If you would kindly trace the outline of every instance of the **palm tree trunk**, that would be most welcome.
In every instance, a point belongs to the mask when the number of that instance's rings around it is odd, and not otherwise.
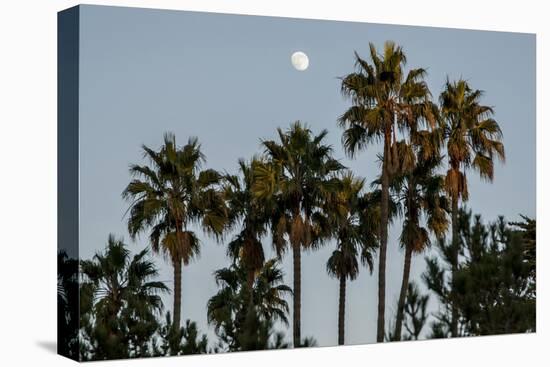
[[[346,287],[346,277],[340,277],[339,300],[338,328],[338,345],[344,345],[345,331],[345,309]]]
[[[378,307],[377,330],[377,342],[384,342],[385,326],[385,306],[386,260],[388,227],[389,183],[388,165],[390,144],[390,135],[386,133],[384,148],[381,185],[382,183],[381,202],[380,235],[380,248],[378,282]]]
[[[253,288],[255,276],[255,272],[252,270],[248,270],[247,275],[247,288],[248,292],[245,293],[245,297],[248,297],[248,301],[247,301],[249,309],[250,310],[252,310],[254,306],[253,307],[254,302],[253,295]]]
[[[293,338],[293,344],[295,348],[300,346],[301,340],[301,326],[300,328],[301,320],[301,246],[298,244],[293,244],[293,265],[294,269],[293,274]]]
[[[452,255],[451,288],[451,337],[458,337],[458,312],[455,306],[455,288],[454,281],[458,267],[459,242],[458,235],[458,199],[457,195],[453,195],[452,200],[452,245]]]
[[[412,255],[412,246],[406,246],[406,251],[404,261],[404,265],[402,282],[398,304],[394,336],[393,336],[395,341],[401,341],[401,336],[402,327],[404,316],[404,307],[409,280],[411,263]]]
[[[255,275],[255,271],[253,270],[248,270],[247,277],[247,286],[250,292],[252,292],[253,287],[254,283]]]
[[[174,294],[173,323],[172,325],[175,330],[179,330],[180,326],[181,312],[181,284],[182,260],[173,261],[174,273]]]

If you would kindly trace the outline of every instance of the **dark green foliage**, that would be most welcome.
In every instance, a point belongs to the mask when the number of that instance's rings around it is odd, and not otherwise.
[[[57,310],[58,330],[57,328],[58,338],[58,353],[72,359],[77,359],[79,351],[78,336],[78,330],[79,326],[78,317],[79,313],[78,300],[79,285],[78,280],[78,260],[70,258],[62,251],[57,254]]]
[[[132,257],[124,243],[110,235],[105,251],[97,253],[92,260],[85,260],[81,262],[82,281],[80,295],[81,345],[83,349],[81,359],[86,360],[112,359],[147,356],[151,354],[151,340],[158,327],[157,319],[163,308],[160,294],[169,291],[164,283],[153,280],[157,275],[157,270],[153,262],[148,259],[148,250],[143,250]]]
[[[404,323],[404,327],[407,332],[407,334],[403,336],[403,340],[417,340],[419,339],[429,316],[427,309],[429,298],[429,296],[420,294],[418,287],[413,283],[409,283],[407,293],[404,309],[405,316]]]
[[[533,278],[533,287],[535,287],[536,279],[536,220],[523,215],[521,215],[523,222],[514,222],[508,223],[513,227],[512,230],[519,233],[522,237],[524,242],[524,252],[523,256],[529,267],[531,277]],[[532,291],[536,292],[536,288]]]
[[[403,316],[402,325],[404,329],[397,338],[395,325],[391,325],[386,336],[386,340],[390,341],[411,340],[417,340],[421,339],[423,335],[422,333],[430,316],[427,308],[429,300],[429,295],[424,295],[420,293],[420,290],[414,282],[410,282],[407,287],[405,299],[403,303]]]
[[[313,337],[307,337],[303,339],[302,340],[297,347],[303,348],[314,347],[318,346],[316,339]]]
[[[171,319],[170,311],[165,314],[165,323],[158,328],[158,338],[153,339],[153,356],[165,356],[169,355],[173,356],[178,355],[203,354],[207,354],[208,340],[205,334],[200,335],[196,323],[186,319],[185,325],[176,330]]]
[[[511,227],[500,217],[495,223],[484,224],[479,216],[472,217],[470,212],[460,211],[459,239],[461,259],[452,282],[449,273],[451,252],[450,245],[440,241],[442,261],[434,258],[427,260],[428,269],[424,276],[427,286],[439,299],[441,307],[432,328],[432,337],[445,337],[450,335],[451,321],[451,304],[454,304],[458,312],[458,335],[462,336],[533,332],[535,328],[536,301],[535,280],[527,250],[532,244],[529,230],[518,231]],[[526,218],[518,225],[527,227],[534,226],[535,222]]]
[[[247,284],[247,271],[239,262],[215,272],[216,281],[221,290],[208,301],[207,307],[208,321],[213,326],[220,340],[217,351],[236,351],[266,349],[274,345],[282,348],[281,337],[273,334],[273,323],[278,321],[288,326],[288,305],[284,298],[287,294],[291,294],[291,289],[283,283],[283,273],[277,266],[277,260],[269,260],[263,265],[253,283],[250,289]],[[272,339],[274,344],[269,344]]]

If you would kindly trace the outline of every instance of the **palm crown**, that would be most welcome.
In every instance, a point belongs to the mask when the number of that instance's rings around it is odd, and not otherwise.
[[[333,199],[329,200],[325,207],[328,218],[328,227],[337,242],[337,247],[332,254],[327,263],[327,270],[329,274],[338,278],[342,277],[353,280],[357,277],[359,270],[358,257],[372,272],[374,254],[378,245],[378,239],[377,230],[373,227],[377,213],[377,205],[370,195],[362,193],[364,186],[364,179],[357,178],[351,172],[347,172],[342,175],[340,188],[335,193]]]
[[[447,150],[449,166],[445,179],[445,188],[451,200],[451,209],[452,231],[451,255],[452,277],[457,273],[460,249],[458,224],[459,200],[465,201],[469,198],[466,171],[471,168],[476,169],[482,178],[492,181],[494,177],[494,160],[495,156],[504,162],[505,156],[504,146],[501,141],[502,133],[498,124],[492,117],[494,111],[491,107],[482,105],[480,101],[483,94],[480,90],[473,90],[464,79],[453,82],[447,81],[444,90],[440,96],[440,106],[443,123],[443,136],[447,141]],[[458,310],[452,303],[451,330],[451,336],[458,336]]]
[[[273,237],[276,248],[280,253],[284,252],[286,242],[284,236],[287,235],[292,246],[302,246],[306,248],[316,244],[316,240],[320,230],[311,219],[316,215],[323,199],[337,187],[338,182],[335,175],[344,168],[342,164],[332,157],[332,147],[322,143],[327,134],[326,130],[315,136],[311,130],[297,121],[285,132],[278,128],[279,142],[268,140],[262,141],[268,163],[258,166],[255,172],[256,178],[253,189],[257,197],[274,197],[276,204],[273,227]]]
[[[123,197],[131,201],[128,229],[130,234],[134,239],[140,232],[150,229],[149,237],[152,249],[156,253],[161,252],[171,260],[174,267],[174,327],[179,328],[181,309],[181,264],[187,265],[192,259],[200,254],[200,242],[195,233],[188,228],[191,224],[200,223],[204,231],[220,236],[223,232],[227,219],[227,211],[223,197],[219,190],[221,175],[213,169],[200,170],[205,159],[197,139],[192,137],[184,147],[178,147],[174,135],[167,132],[164,137],[164,143],[158,152],[143,145],[144,156],[150,160],[150,165],[132,165],[129,170],[134,177],[123,192]]]
[[[252,187],[254,184],[254,173],[255,167],[263,163],[257,158],[253,158],[249,164],[243,160],[239,160],[239,175],[226,175],[223,193],[228,203],[229,215],[229,228],[238,227],[241,229],[229,243],[227,251],[228,255],[234,262],[240,259],[248,273],[248,281],[249,287],[251,287],[256,273],[261,269],[265,261],[265,257],[261,238],[267,233],[270,216],[270,198],[262,199],[253,194]]]
[[[340,284],[338,322],[338,341],[340,345],[344,344],[345,324],[345,310],[346,284],[347,280],[355,280],[359,272],[359,259],[372,271],[374,254],[378,246],[377,225],[374,224],[378,217],[377,202],[372,200],[373,194],[363,194],[364,179],[357,178],[350,172],[345,172],[340,179],[339,187],[325,202],[326,229],[336,241],[336,248],[327,261],[326,268],[329,275],[337,278]]]
[[[482,178],[492,181],[494,177],[494,156],[504,161],[505,157],[504,145],[501,141],[502,133],[498,124],[492,117],[494,111],[491,107],[482,105],[480,100],[483,95],[482,91],[472,89],[464,79],[453,82],[447,81],[444,90],[440,96],[441,113],[445,121],[444,130],[444,136],[447,140],[447,149],[450,168],[446,177],[446,186],[450,195],[467,200],[468,194],[465,171],[470,168],[476,169]]]
[[[401,167],[409,167],[394,176],[391,184],[394,200],[400,207],[400,211],[404,216],[400,238],[400,242],[405,251],[403,274],[400,294],[398,302],[395,329],[391,338],[395,340],[400,340],[405,308],[405,303],[409,286],[409,280],[412,255],[422,253],[430,244],[430,230],[437,238],[443,238],[448,226],[448,206],[444,190],[444,181],[443,176],[437,174],[436,169],[440,166],[442,159],[439,154],[440,130],[437,129],[431,132],[425,130],[412,133],[411,144],[408,144],[404,141],[399,142],[399,161],[411,161],[407,163],[401,163]],[[416,134],[421,135],[420,138],[414,138]]]
[[[387,139],[388,143],[396,143],[395,131],[399,129],[417,130],[423,124],[435,128],[437,117],[435,106],[430,100],[430,92],[424,80],[426,72],[423,68],[412,69],[405,75],[404,67],[407,60],[402,48],[391,42],[385,42],[383,55],[379,55],[374,45],[370,43],[370,55],[372,63],[367,62],[355,53],[357,71],[346,76],[342,80],[341,90],[344,96],[349,97],[353,105],[345,111],[339,119],[339,124],[345,129],[342,141],[345,149],[352,156],[372,143]],[[392,156],[393,161],[398,157]]]
[[[338,181],[335,175],[344,168],[341,163],[332,157],[332,147],[323,143],[328,131],[314,135],[310,129],[299,122],[294,122],[287,131],[277,130],[279,141],[268,140],[262,141],[266,163],[257,166],[254,173],[255,177],[253,192],[258,198],[272,198],[273,204],[271,223],[273,243],[280,257],[287,248],[287,238],[293,253],[294,300],[293,305],[293,339],[295,348],[302,344],[300,320],[301,304],[301,250],[320,245],[322,240],[322,228],[317,221],[323,217],[319,210],[328,194],[338,186]]]
[[[352,158],[358,152],[379,141],[383,142],[381,185],[380,248],[378,299],[377,341],[382,342],[384,338],[385,320],[385,280],[389,214],[389,178],[400,170],[396,131],[411,132],[418,131],[421,126],[436,127],[437,115],[435,106],[430,100],[430,92],[424,80],[426,72],[423,68],[411,69],[406,74],[404,69],[407,60],[402,48],[389,41],[384,44],[383,54],[379,55],[374,45],[370,43],[370,63],[355,53],[357,71],[342,78],[341,89],[342,94],[351,100],[352,105],[340,117],[338,121],[340,126],[345,129],[342,138],[343,147]]]

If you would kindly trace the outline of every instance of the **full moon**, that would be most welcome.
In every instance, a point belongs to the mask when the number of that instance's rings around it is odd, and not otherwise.
[[[291,62],[294,68],[299,71],[303,71],[307,69],[309,65],[309,59],[307,55],[303,52],[299,51],[292,53],[291,60]]]

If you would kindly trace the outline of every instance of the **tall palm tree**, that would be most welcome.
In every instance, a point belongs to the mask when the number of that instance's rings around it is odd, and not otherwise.
[[[316,136],[308,127],[297,121],[287,130],[277,129],[279,141],[267,140],[262,142],[268,164],[258,165],[255,170],[256,179],[253,188],[254,194],[261,198],[274,198],[275,206],[271,221],[273,243],[280,257],[289,246],[293,251],[293,346],[300,347],[301,341],[301,251],[315,246],[320,243],[320,229],[315,220],[320,215],[319,208],[324,197],[338,186],[335,175],[344,168],[341,163],[332,157],[332,147],[323,142],[328,132],[324,130]]]
[[[120,240],[115,239],[113,235],[109,235],[107,246],[104,253],[99,251],[92,260],[85,260],[81,262],[81,272],[83,280],[81,286],[81,318],[91,345],[93,349],[90,357],[94,359],[103,359],[137,357],[147,355],[147,345],[158,326],[157,319],[163,308],[163,303],[159,294],[169,291],[163,282],[152,280],[159,274],[153,262],[147,259],[148,250],[143,250],[132,257],[126,245]]]
[[[258,272],[250,289],[248,282],[248,272],[241,262],[237,261],[229,267],[217,270],[214,274],[220,290],[208,301],[207,308],[208,323],[215,327],[216,332],[227,345],[229,351],[244,350],[266,349],[271,326],[276,320],[288,325],[287,315],[290,310],[285,299],[286,295],[292,293],[291,289],[283,283],[283,273],[278,266],[277,259],[272,259],[265,262]]]
[[[505,161],[505,151],[502,141],[502,133],[498,123],[492,118],[494,109],[481,103],[482,91],[472,89],[464,79],[452,82],[447,80],[443,91],[440,96],[440,108],[444,123],[444,137],[447,142],[448,169],[445,179],[445,187],[451,203],[452,241],[452,276],[458,271],[459,247],[458,219],[459,201],[468,201],[468,191],[466,173],[467,169],[473,169],[479,173],[481,178],[492,182],[494,175],[494,156]],[[458,334],[458,315],[456,307],[452,307],[451,336],[455,338]]]
[[[443,237],[448,227],[447,212],[447,202],[444,190],[444,177],[435,173],[443,159],[437,154],[426,153],[426,147],[418,143],[434,142],[433,146],[436,146],[439,139],[439,131],[432,133],[421,131],[422,138],[413,137],[414,144],[399,143],[398,150],[400,160],[407,159],[402,156],[411,155],[410,168],[393,178],[391,186],[394,193],[394,200],[402,206],[404,215],[403,225],[400,237],[400,242],[405,251],[402,283],[398,303],[395,328],[393,335],[393,340],[401,340],[401,332],[403,323],[405,303],[409,286],[409,280],[412,255],[423,253],[430,244],[429,231],[439,238]],[[421,222],[425,222],[427,226],[423,226]]]
[[[266,233],[270,217],[270,213],[269,200],[263,200],[254,195],[252,188],[254,181],[254,167],[262,162],[257,158],[253,158],[249,164],[243,160],[239,160],[239,175],[225,175],[224,196],[228,204],[229,221],[228,230],[239,226],[240,230],[228,245],[228,255],[235,262],[240,260],[247,272],[247,285],[251,289],[256,275],[263,266],[265,259],[264,251],[261,239]]]
[[[188,265],[190,261],[200,254],[200,240],[190,228],[191,224],[200,223],[204,230],[217,236],[221,235],[225,227],[227,212],[223,197],[219,189],[221,175],[213,169],[200,170],[206,159],[196,138],[190,138],[185,146],[178,148],[174,134],[167,133],[164,137],[164,143],[158,152],[143,145],[144,156],[150,160],[150,165],[132,165],[129,170],[134,177],[123,192],[123,197],[131,202],[129,210],[128,229],[133,239],[140,233],[150,229],[149,238],[154,253],[162,253],[171,260],[174,271],[174,293],[173,324],[176,329],[180,329],[181,311],[181,277],[182,265]]]
[[[328,227],[337,242],[337,247],[333,252],[327,262],[326,268],[329,275],[335,277],[339,280],[338,340],[338,345],[343,345],[345,340],[345,312],[346,286],[347,280],[355,280],[359,272],[359,256],[362,263],[368,267],[371,272],[373,268],[373,257],[378,245],[376,230],[369,225],[372,221],[373,209],[367,197],[362,195],[364,180],[356,177],[350,172],[346,172],[341,179],[341,187],[334,195],[334,200],[327,200]]]
[[[381,181],[381,210],[378,300],[377,341],[384,342],[385,322],[386,254],[387,250],[389,209],[389,190],[390,178],[398,169],[396,146],[396,130],[407,131],[422,122],[435,126],[435,117],[433,113],[433,105],[430,101],[430,92],[424,80],[426,72],[423,68],[411,69],[406,75],[404,69],[407,60],[402,48],[390,41],[386,41],[382,55],[378,54],[374,45],[370,44],[370,63],[355,53],[357,71],[342,78],[341,91],[344,96],[350,98],[352,105],[339,119],[339,125],[345,129],[342,139],[343,144],[348,154],[353,157],[358,152],[379,141],[383,142]]]

